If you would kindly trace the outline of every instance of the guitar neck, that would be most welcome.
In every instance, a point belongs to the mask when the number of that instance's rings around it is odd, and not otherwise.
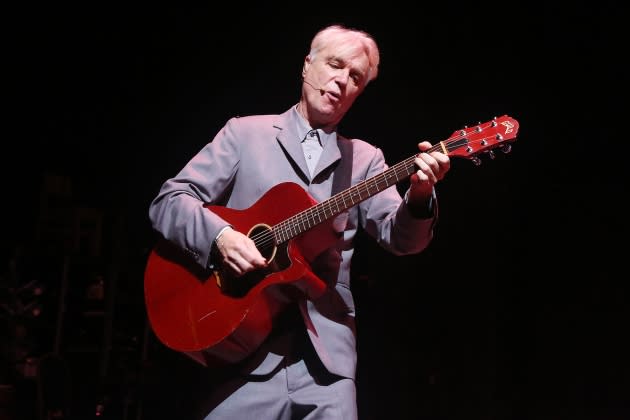
[[[383,172],[334,195],[328,199],[296,214],[272,227],[276,245],[284,243],[342,212],[356,205],[378,193],[406,179],[417,170],[415,160],[418,153],[387,169]],[[509,152],[509,143],[515,139],[519,128],[518,122],[506,114],[490,121],[456,131],[447,139],[437,143],[424,152],[428,153],[439,151],[453,157],[461,157],[468,158],[474,161],[478,160],[477,155],[483,152],[488,152],[497,147],[501,147],[504,152]]]
[[[284,243],[319,224],[344,211],[356,205],[391,186],[407,178],[416,171],[414,162],[416,154],[395,165],[381,173],[357,184],[348,189],[334,195],[328,199],[289,218],[274,226],[273,230],[277,245]],[[437,147],[433,147],[431,151],[439,149]]]

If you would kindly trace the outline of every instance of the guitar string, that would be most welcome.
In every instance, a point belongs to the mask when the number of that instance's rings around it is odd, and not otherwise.
[[[396,172],[402,168],[405,168],[410,160],[415,160],[415,155],[393,166],[388,170],[368,180],[366,180],[343,192],[330,198],[323,202],[313,207],[306,209],[299,213],[272,227],[271,229],[252,236],[251,239],[260,247],[264,248],[273,246],[275,242],[275,238],[274,231],[279,231],[287,233],[295,232],[295,234],[278,243],[283,243],[303,232],[299,230],[299,220],[304,219],[306,217],[315,221],[315,217],[322,212],[314,210],[320,207],[324,207],[324,219],[318,216],[319,222],[327,219],[325,209],[327,204],[330,204],[327,209],[333,209],[332,202],[336,203],[337,212],[339,212],[339,201],[340,197],[344,204],[342,207],[348,208],[351,206],[345,206],[345,200],[344,196],[347,196],[351,190],[356,190],[367,186],[372,181],[379,192],[379,181],[387,173]],[[459,142],[467,136],[465,134],[445,140],[443,143],[449,151],[462,147],[458,145],[452,149],[449,147],[455,143]],[[468,145],[476,145],[496,136],[488,136],[477,140],[465,142]],[[440,144],[436,144],[425,152],[430,152],[442,149]],[[381,188],[387,188],[394,184],[388,184],[386,179],[384,179],[385,183]],[[313,227],[309,225],[303,230],[305,231]],[[332,216],[336,212],[330,212]],[[352,194],[349,198],[352,200]],[[366,192],[369,192],[369,187]],[[303,225],[307,222],[302,222]]]
[[[299,220],[306,218],[315,222],[316,216],[320,223],[336,213],[331,211],[331,215],[326,218],[326,206],[330,210],[332,210],[332,202],[336,203],[337,212],[339,212],[339,198],[344,204],[342,207],[348,208],[352,206],[345,205],[345,198],[350,194],[349,198],[352,202],[352,205],[356,204],[353,199],[357,194],[351,195],[351,191],[359,190],[372,182],[378,191],[380,191],[379,184],[380,178],[385,178],[387,174],[395,173],[398,181],[398,171],[407,167],[410,160],[415,160],[417,154],[394,165],[383,173],[362,182],[339,194],[329,198],[323,202],[302,211],[281,222],[267,230],[252,236],[251,239],[261,248],[267,248],[285,242],[303,232],[296,228],[299,224]],[[466,138],[466,136],[473,132],[471,131],[450,138],[429,148],[426,152],[431,152],[440,150],[443,143],[448,151],[456,150],[464,145],[455,145],[451,150],[451,146]],[[289,235],[287,239],[275,244],[275,231],[279,231],[287,233],[295,232],[295,235]],[[483,142],[496,137],[496,134],[471,141],[467,141],[465,145],[477,145]],[[387,179],[383,179],[385,182],[381,188],[387,188],[391,186]],[[305,225],[305,231],[316,225],[314,222],[312,227],[309,222],[307,228]],[[322,207],[324,219],[322,219],[321,212],[316,209]],[[358,195],[361,200],[361,192],[359,191]],[[490,126],[493,122],[490,122],[486,125]],[[369,188],[364,192],[369,193]],[[303,225],[307,222],[302,222]]]

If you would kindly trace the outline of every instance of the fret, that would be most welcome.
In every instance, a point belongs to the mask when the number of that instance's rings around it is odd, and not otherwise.
[[[415,163],[418,153],[388,168],[382,173],[374,176],[359,183],[345,191],[339,193],[303,212],[273,227],[274,232],[278,241],[285,242],[316,225],[325,221],[345,210],[369,198],[375,194],[397,183],[411,175],[417,170]],[[436,144],[425,152],[429,153],[435,151],[445,152],[451,156],[463,156],[474,160],[480,152],[499,146],[510,146],[502,143],[515,139],[519,123],[504,115],[500,120],[495,119],[489,122],[479,125],[473,129],[458,130],[449,138]]]

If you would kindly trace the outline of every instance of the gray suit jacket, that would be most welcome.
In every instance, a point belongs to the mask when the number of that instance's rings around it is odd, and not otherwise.
[[[263,115],[232,118],[203,149],[198,152],[176,176],[166,181],[150,206],[149,215],[154,229],[186,251],[200,266],[207,267],[214,238],[229,223],[202,206],[209,203],[244,210],[251,206],[270,188],[281,182],[292,182],[301,186],[318,202],[359,182],[381,173],[388,167],[381,150],[361,140],[344,138],[338,134],[337,142],[327,141],[312,179],[309,174],[296,127],[297,112],[292,108],[280,115]],[[324,295],[314,301],[306,300],[300,302],[300,309],[313,345],[323,363],[330,372],[354,379],[356,370],[355,306],[350,287],[350,266],[354,249],[353,240],[360,226],[383,247],[396,255],[418,253],[428,246],[432,238],[437,209],[435,204],[432,217],[425,219],[414,218],[394,185],[336,216],[334,223],[339,238],[334,247],[325,252],[312,268],[329,286]],[[270,351],[261,358],[262,362],[251,369],[253,374],[267,374],[277,366],[282,356]]]

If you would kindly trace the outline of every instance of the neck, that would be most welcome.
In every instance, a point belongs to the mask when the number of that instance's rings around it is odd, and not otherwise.
[[[302,98],[297,105],[297,111],[307,122],[311,128],[316,129],[320,129],[329,134],[335,131],[337,124],[333,123],[327,123],[319,121],[312,117],[312,113],[310,113],[306,101]]]

